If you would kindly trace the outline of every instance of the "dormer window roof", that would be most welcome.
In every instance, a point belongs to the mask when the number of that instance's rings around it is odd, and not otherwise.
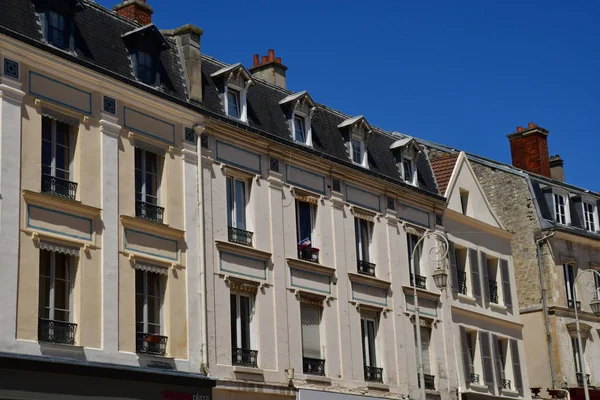
[[[405,182],[411,185],[418,186],[417,158],[420,151],[421,151],[415,139],[411,137],[407,136],[394,142],[390,147],[396,158],[397,163],[400,175]]]
[[[346,144],[348,152],[353,163],[363,167],[368,168],[368,158],[366,146],[366,141],[368,137],[372,132],[372,128],[364,116],[360,115],[355,117],[347,119],[340,123],[337,127],[342,130]]]
[[[163,35],[153,23],[137,28],[122,35],[123,39],[128,47],[131,56],[136,78],[143,83],[154,86],[160,85],[161,80],[160,55],[162,51],[167,50],[171,47],[169,43]]]
[[[222,93],[222,100],[225,111],[229,117],[237,119],[243,122],[247,122],[247,90],[254,82],[251,75],[241,63],[239,63],[225,67],[211,74],[211,77],[221,83]]]
[[[311,124],[312,118],[316,109],[316,103],[306,91],[304,91],[287,96],[278,103],[283,107],[289,122],[289,125],[292,138],[297,143],[312,147],[312,129]]]
[[[85,5],[79,0],[56,0],[52,1],[46,0],[36,0],[35,5],[42,27],[44,38],[49,44],[61,49],[70,51],[74,50],[74,32],[75,28],[74,21],[74,16],[76,12],[85,8]]]

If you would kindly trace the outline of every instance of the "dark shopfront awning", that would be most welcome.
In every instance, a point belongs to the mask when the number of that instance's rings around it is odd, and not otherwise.
[[[105,398],[113,398],[142,400],[159,399],[193,400],[195,399],[210,400],[212,389],[215,385],[216,381],[203,375],[168,370],[134,367],[112,364],[96,363],[59,359],[47,357],[5,353],[0,353],[0,398],[55,399],[67,398],[71,399]]]
[[[571,400],[584,400],[585,398],[585,393],[583,387],[579,388],[571,388],[569,389]],[[589,396],[590,400],[600,400],[600,391],[596,388],[589,387]]]

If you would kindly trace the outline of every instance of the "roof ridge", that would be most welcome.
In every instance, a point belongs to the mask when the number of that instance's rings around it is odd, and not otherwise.
[[[142,27],[142,25],[136,21],[130,19],[122,16],[116,12],[103,6],[99,4],[93,0],[82,0],[87,4],[85,5],[90,5],[94,7],[98,10],[114,18],[123,22],[127,23],[133,27]]]

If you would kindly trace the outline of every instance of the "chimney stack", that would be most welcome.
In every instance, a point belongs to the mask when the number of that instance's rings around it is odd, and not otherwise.
[[[123,0],[122,2],[114,6],[113,5],[113,10],[122,16],[129,19],[136,21],[142,25],[147,25],[152,22],[152,18],[151,18],[153,11],[152,7],[146,4],[146,0]]]
[[[531,122],[530,121],[527,128],[517,127],[516,132],[507,135],[510,142],[512,161],[513,166],[520,169],[550,178],[551,174],[547,140],[548,130],[542,128]]]
[[[549,162],[551,177],[556,180],[564,182],[565,181],[564,172],[564,162],[562,158],[558,155],[551,156]]]
[[[275,51],[272,49],[268,49],[268,56],[262,56],[260,65],[258,61],[260,57],[259,54],[254,54],[254,62],[253,67],[249,68],[249,70],[253,76],[259,78],[284,89],[286,88],[286,73],[287,67],[281,64],[281,57],[275,57]]]
[[[200,39],[203,33],[202,29],[191,24],[187,24],[171,31],[162,31],[165,36],[171,36],[175,38],[181,55],[183,56],[183,64],[188,90],[189,99],[202,102],[202,85],[201,62]]]

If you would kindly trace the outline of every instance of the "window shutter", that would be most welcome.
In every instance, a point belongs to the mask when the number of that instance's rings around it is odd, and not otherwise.
[[[480,345],[482,357],[483,373],[484,382],[488,387],[490,391],[493,391],[494,381],[494,371],[492,359],[491,355],[490,340],[490,336],[488,332],[479,332]]]
[[[570,203],[569,205],[571,221],[571,225],[583,228],[585,229],[585,226],[583,212],[583,205],[581,196],[577,196],[566,200]]]
[[[301,304],[302,341],[303,351],[303,357],[317,359],[321,359],[320,331],[321,307],[315,305],[305,304]]]
[[[510,279],[509,271],[508,266],[508,261],[503,259],[499,259],[499,265],[501,273],[502,284],[503,296],[504,304],[511,313],[512,311],[512,297]]]
[[[518,347],[518,343],[516,339],[511,339],[510,342],[511,353],[512,357],[514,381],[515,387],[521,396],[523,395],[523,385],[521,369],[519,353]]]
[[[485,303],[490,303],[490,293],[489,272],[487,260],[487,255],[483,252],[479,252],[481,273],[483,281],[483,289]]]
[[[469,353],[469,349],[467,343],[467,336],[466,331],[464,326],[459,326],[459,331],[461,342],[463,359],[464,377],[465,384],[468,386],[471,381],[470,375],[472,371],[471,370],[471,357]]]
[[[477,250],[473,249],[469,249],[469,256],[470,262],[471,276],[473,291],[473,296],[478,299],[481,299],[481,283],[479,267],[478,263],[478,259]]]
[[[455,252],[455,247],[453,242],[449,241],[448,244],[448,250],[450,267],[451,281],[452,288],[456,293],[459,289],[458,285],[457,262]]]
[[[496,383],[500,393],[503,387],[502,379],[504,378],[503,374],[503,370],[502,360],[500,356],[500,352],[501,350],[499,346],[498,336],[492,333],[492,340],[496,370]]]

